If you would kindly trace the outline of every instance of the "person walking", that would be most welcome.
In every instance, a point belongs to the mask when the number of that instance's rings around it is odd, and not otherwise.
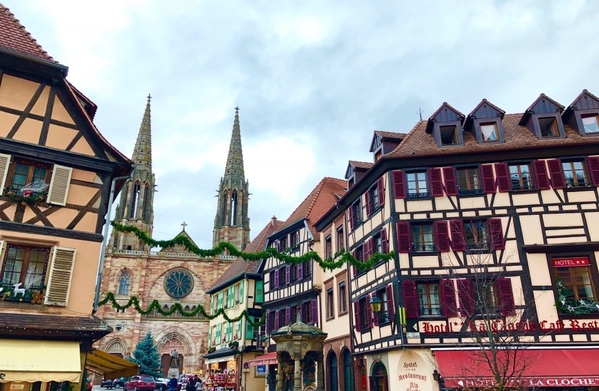
[[[177,379],[175,375],[172,375],[172,377],[169,381],[169,391],[177,391],[177,386],[178,382]]]
[[[203,386],[202,381],[198,376],[197,374],[195,377],[196,386],[195,384],[195,391],[201,391],[203,390]]]

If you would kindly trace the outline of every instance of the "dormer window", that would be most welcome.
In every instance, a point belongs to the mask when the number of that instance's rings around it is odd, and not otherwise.
[[[504,133],[502,123],[502,119],[505,113],[503,110],[485,99],[484,98],[468,116],[465,125],[465,130],[473,133],[479,144],[496,143],[505,141]]]
[[[456,125],[451,125],[449,126],[440,126],[440,132],[441,146],[459,145],[459,138]]]
[[[559,130],[556,117],[552,116],[553,117],[538,117],[538,124],[540,129],[540,133],[542,138],[546,138],[559,137]]]
[[[499,140],[497,124],[496,122],[489,122],[487,123],[481,123],[480,126],[480,130],[482,137],[483,142],[492,142],[497,141]]]
[[[581,120],[583,127],[583,129],[585,134],[599,134],[599,115],[596,113],[591,114],[581,115]]]

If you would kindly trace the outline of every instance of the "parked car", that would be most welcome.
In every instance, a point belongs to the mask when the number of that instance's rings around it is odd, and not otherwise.
[[[100,386],[104,388],[111,389],[114,387],[114,383],[112,379],[103,379],[101,382]]]
[[[156,384],[152,376],[144,375],[140,375],[138,376],[134,376],[130,378],[126,383],[125,381],[124,389],[127,390],[140,391],[144,390],[149,391],[154,391],[156,388]]]
[[[162,391],[167,391],[169,388],[169,379],[165,378],[157,378],[155,382],[156,384],[156,389]]]
[[[123,388],[125,383],[127,379],[125,378],[118,378],[113,380],[113,384],[115,388]]]

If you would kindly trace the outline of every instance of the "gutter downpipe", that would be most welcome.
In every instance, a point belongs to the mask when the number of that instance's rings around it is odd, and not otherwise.
[[[114,198],[115,187],[116,181],[131,178],[131,176],[135,167],[135,164],[132,164],[131,171],[128,175],[124,176],[116,177],[112,179],[109,197],[107,214],[106,215],[106,221],[104,227],[103,238],[99,262],[98,269],[95,294],[94,298],[92,314],[94,314],[97,312],[99,300],[102,278],[105,254],[107,245],[108,237],[108,232],[110,224],[112,205]]]

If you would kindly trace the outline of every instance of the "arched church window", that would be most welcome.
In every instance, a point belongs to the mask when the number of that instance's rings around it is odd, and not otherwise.
[[[130,281],[130,277],[128,272],[127,271],[123,271],[119,280],[118,293],[118,295],[128,295],[129,293]]]
[[[149,184],[146,184],[145,187],[144,192],[144,196],[142,213],[143,213],[142,217],[145,221],[149,220],[150,216],[150,211],[151,207],[150,202],[150,188]]]
[[[231,196],[230,218],[230,226],[234,226],[237,225],[237,193],[238,192],[234,191]]]
[[[133,218],[133,219],[137,218],[138,212],[140,190],[141,190],[139,182],[136,182],[133,188],[133,193],[132,191],[131,196],[129,214],[129,218]]]

